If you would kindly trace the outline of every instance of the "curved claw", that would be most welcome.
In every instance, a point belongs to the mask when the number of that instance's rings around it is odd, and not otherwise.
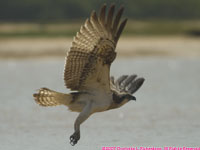
[[[73,147],[77,142],[71,135],[70,137],[70,143]]]
[[[75,132],[74,134],[70,136],[70,143],[73,147],[76,143],[77,145],[77,143],[80,138],[80,134]]]

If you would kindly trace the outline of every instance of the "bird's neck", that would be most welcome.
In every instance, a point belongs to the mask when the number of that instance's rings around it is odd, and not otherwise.
[[[112,97],[112,101],[110,107],[109,106],[108,111],[109,109],[113,109],[121,107],[123,105],[128,102],[128,99],[125,98],[124,94],[118,94],[117,92],[113,91]]]

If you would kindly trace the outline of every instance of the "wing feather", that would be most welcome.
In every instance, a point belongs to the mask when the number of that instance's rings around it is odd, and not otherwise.
[[[124,10],[124,8],[122,5],[121,7],[117,13],[117,14],[114,20],[113,27],[113,33],[115,33],[119,24],[120,20]]]
[[[110,29],[112,24],[113,16],[115,8],[115,7],[114,3],[113,6],[112,4],[108,12],[107,22],[107,26],[109,30]]]
[[[103,24],[101,25],[105,25],[105,21],[106,9],[106,4],[105,4],[101,7],[100,12],[99,18],[101,20],[99,21]]]
[[[106,3],[101,8],[98,17],[95,11],[92,12],[89,19],[86,19],[85,24],[81,27],[79,32],[75,36],[69,51],[67,53],[64,75],[65,85],[72,90],[77,90],[81,91],[89,89],[95,89],[104,87],[106,89],[110,90],[110,74],[109,76],[111,62],[113,62],[116,56],[115,48],[120,35],[125,25],[127,20],[124,21],[120,24],[120,19],[123,12],[123,7],[120,8],[113,22],[115,6],[114,4],[109,8],[107,18],[106,15]],[[120,25],[118,30],[119,23]]]
[[[123,20],[125,21],[121,21],[123,22],[121,23],[116,35],[115,39],[116,43],[118,41],[121,34],[127,22],[127,19]]]

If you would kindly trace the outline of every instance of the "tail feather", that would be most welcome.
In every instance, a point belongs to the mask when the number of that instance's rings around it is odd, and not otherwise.
[[[71,96],[69,94],[65,94],[54,91],[47,88],[41,88],[38,93],[33,94],[33,96],[36,102],[37,103],[42,106],[52,106],[63,105],[67,105],[68,107],[68,103],[69,104],[71,100]]]

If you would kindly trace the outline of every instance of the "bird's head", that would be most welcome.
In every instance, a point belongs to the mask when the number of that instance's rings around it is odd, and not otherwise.
[[[108,108],[111,109],[118,108],[130,101],[133,100],[137,101],[136,100],[136,96],[135,98],[133,95],[142,85],[145,79],[143,78],[137,78],[137,75],[133,75],[127,76],[129,75],[124,75],[120,77],[115,81],[113,76],[112,78],[111,76],[111,84],[113,88],[112,100],[113,99],[111,106]]]
[[[136,101],[136,97],[131,95],[131,94],[126,93],[122,93],[118,94],[114,92],[113,94],[113,98],[114,108],[116,108],[120,107],[128,102],[132,100]]]

